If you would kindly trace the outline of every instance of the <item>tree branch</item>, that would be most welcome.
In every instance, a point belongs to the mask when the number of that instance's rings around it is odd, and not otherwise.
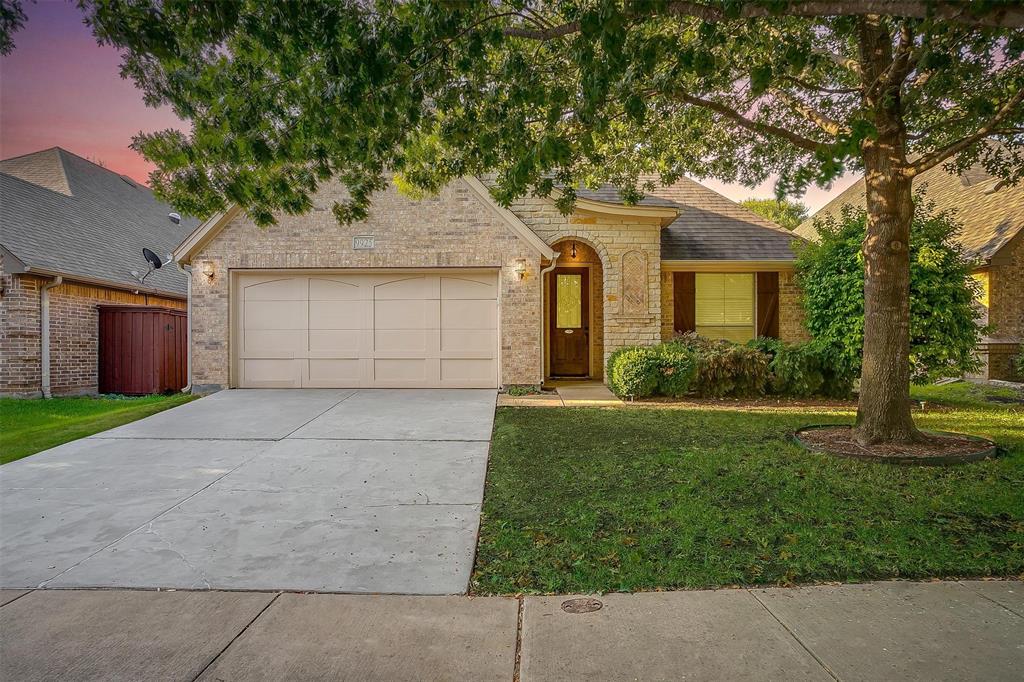
[[[938,18],[948,22],[978,26],[1013,28],[1024,28],[1024,8],[1016,3],[1007,3],[974,13],[970,3],[959,0],[818,0],[792,1],[784,4],[760,2],[756,0],[740,3],[738,8],[729,13],[717,7],[686,0],[678,0],[668,4],[668,11],[673,14],[696,17],[708,22],[719,22],[738,15],[741,19],[780,16],[848,16],[881,15],[911,18]]]
[[[685,103],[711,110],[732,121],[742,127],[762,135],[779,137],[788,141],[798,147],[807,151],[814,152],[823,144],[812,139],[778,126],[753,120],[733,109],[715,101],[705,99],[683,92],[675,92],[670,95]]]
[[[833,136],[837,136],[843,132],[850,132],[847,127],[784,91],[774,90],[774,94],[792,110],[807,121],[815,125],[825,132]]]
[[[1020,90],[1016,95],[1006,102],[992,118],[974,133],[931,153],[921,157],[906,168],[905,173],[911,178],[941,163],[979,141],[998,131],[1000,124],[1024,102],[1024,90]]]

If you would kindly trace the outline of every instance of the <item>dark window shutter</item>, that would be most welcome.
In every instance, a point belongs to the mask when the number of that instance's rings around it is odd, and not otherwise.
[[[777,272],[758,272],[756,278],[756,297],[757,335],[763,337],[778,338],[779,334],[779,277]]]
[[[695,272],[674,272],[673,277],[674,319],[674,331],[678,334],[695,331]]]

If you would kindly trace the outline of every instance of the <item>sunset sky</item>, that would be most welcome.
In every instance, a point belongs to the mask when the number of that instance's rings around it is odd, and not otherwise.
[[[28,21],[24,29],[14,35],[16,47],[11,55],[0,58],[0,158],[7,158],[55,146],[60,146],[143,183],[153,166],[129,148],[133,135],[172,127],[186,129],[187,125],[176,117],[169,108],[154,109],[146,107],[133,83],[120,77],[118,53],[113,48],[98,46],[74,4],[61,0],[42,0],[35,4],[25,3]],[[772,181],[752,189],[707,179],[702,183],[735,200],[773,196]],[[849,176],[842,179],[830,190],[811,188],[802,199],[814,211],[855,180]]]

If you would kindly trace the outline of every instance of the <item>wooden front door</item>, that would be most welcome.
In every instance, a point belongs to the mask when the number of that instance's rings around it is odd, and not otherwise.
[[[549,341],[550,357],[550,372],[551,376],[582,377],[589,375],[589,271],[585,268],[557,268],[550,273],[549,305],[550,327]]]

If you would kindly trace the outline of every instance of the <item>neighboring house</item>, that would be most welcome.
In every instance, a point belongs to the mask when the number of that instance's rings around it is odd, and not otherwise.
[[[479,179],[467,178],[452,183],[435,197],[412,201],[392,187],[375,196],[368,220],[348,226],[338,225],[330,209],[333,202],[346,196],[339,183],[322,186],[310,214],[281,216],[277,225],[260,229],[236,207],[205,222],[173,252],[180,263],[192,264],[192,381],[196,391],[233,387],[485,387],[540,383],[548,377],[602,378],[605,360],[614,349],[630,344],[653,344],[684,331],[740,340],[762,335],[804,339],[799,296],[792,280],[792,234],[689,179],[651,193],[637,206],[624,205],[613,188],[581,192],[573,215],[561,216],[551,199],[525,198],[507,210],[497,205]]]
[[[959,175],[950,174],[939,165],[915,179],[915,190],[923,188],[927,199],[940,211],[952,211],[964,227],[957,239],[968,254],[977,259],[976,277],[982,285],[983,293],[979,303],[985,308],[982,323],[992,325],[992,334],[983,338],[978,350],[984,366],[976,378],[1018,380],[1013,371],[1013,360],[1024,337],[1024,182],[1010,187],[993,178],[979,164]],[[865,182],[861,179],[830,202],[797,228],[796,233],[808,239],[818,239],[813,222],[826,216],[839,216],[842,206],[849,204],[863,209],[865,205]]]
[[[165,257],[199,222],[184,218],[178,225],[169,218],[171,207],[156,200],[149,188],[60,148],[55,148],[0,161],[0,384],[0,395],[37,396],[49,390],[55,395],[89,394],[98,391],[98,304],[147,304],[182,309],[186,306],[187,281],[184,272],[171,265],[149,274],[143,286],[132,274],[133,269],[142,275],[148,270],[141,250],[146,247]],[[48,350],[49,364],[43,365]],[[49,325],[43,324],[48,312]]]

